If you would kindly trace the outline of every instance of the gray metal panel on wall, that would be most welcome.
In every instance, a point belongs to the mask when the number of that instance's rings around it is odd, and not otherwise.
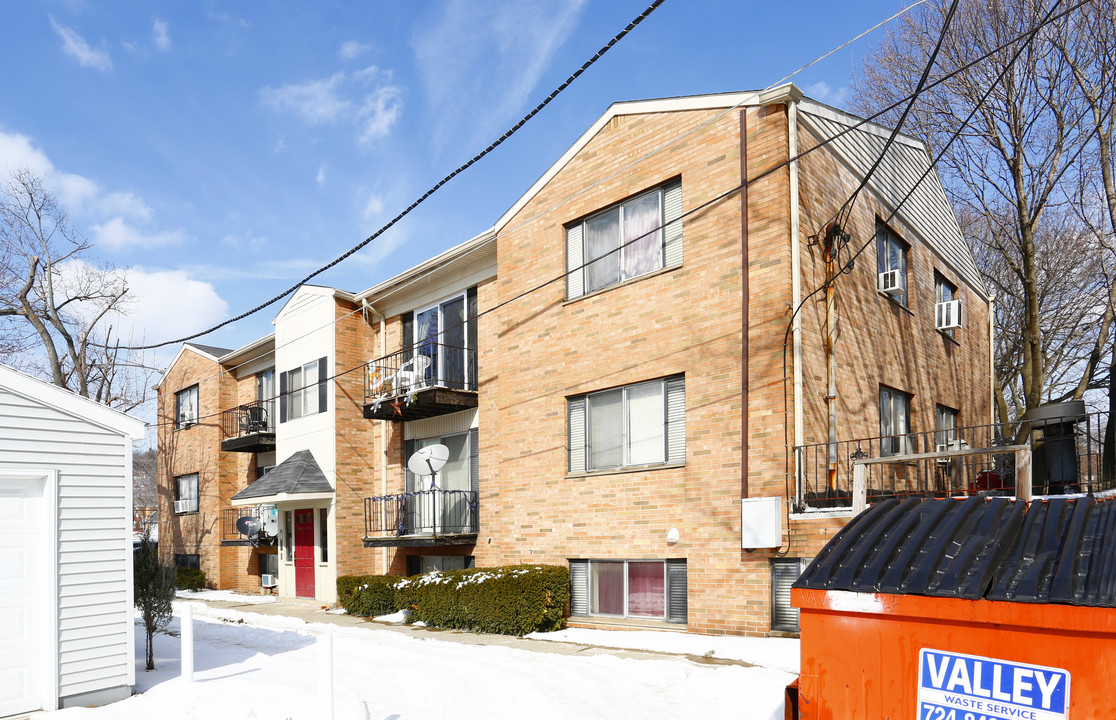
[[[909,145],[909,141],[894,143],[868,186],[891,208],[902,206],[899,212],[901,218],[979,293],[986,297],[988,292],[976,266],[972,251],[961,230],[936,172],[931,169],[921,184],[915,185],[930,166],[930,157],[922,149]],[[832,139],[828,147],[848,164],[855,174],[863,175],[879,157],[887,140],[876,133],[857,129],[837,137],[855,121],[850,115],[849,123],[841,122],[831,116],[811,112],[804,106],[799,116],[805,126],[815,132],[819,141]]]
[[[580,615],[585,615],[589,613],[588,592],[588,560],[569,560],[570,586],[570,608],[571,614]]]

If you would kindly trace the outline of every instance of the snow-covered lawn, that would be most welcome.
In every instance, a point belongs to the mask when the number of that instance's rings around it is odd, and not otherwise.
[[[186,683],[180,676],[179,620],[176,616],[167,633],[156,636],[156,671],[143,671],[143,629],[136,625],[137,696],[102,708],[73,708],[35,717],[149,720],[153,718],[317,719],[323,716],[318,694],[319,636],[333,635],[335,717],[339,720],[563,719],[738,718],[749,720],[781,720],[784,687],[796,677],[798,641],[777,639],[713,638],[672,633],[571,630],[537,636],[537,650],[439,640],[435,631],[422,638],[374,626],[346,627],[325,623],[306,623],[298,618],[219,609],[195,603],[195,683]],[[556,653],[546,640],[677,653],[700,657],[744,660],[758,667],[695,661],[684,657],[627,657],[622,653]]]

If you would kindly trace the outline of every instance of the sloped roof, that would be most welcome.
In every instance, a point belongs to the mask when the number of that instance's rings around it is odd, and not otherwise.
[[[103,427],[132,440],[138,440],[144,437],[146,422],[57,386],[26,374],[8,366],[0,364],[0,387],[1,387],[41,405],[50,407],[90,423]]]
[[[892,499],[879,503],[856,517],[825,546],[794,586],[799,588],[1021,602],[1116,607],[1116,499],[1097,500],[1092,496],[1053,498],[1028,502],[1007,498],[973,497],[965,499]]]
[[[235,505],[240,501],[257,500],[279,496],[333,493],[333,488],[309,450],[298,451],[231,498]]]
[[[184,344],[201,351],[211,356],[215,360],[230,352],[230,349],[214,346],[190,342]]]

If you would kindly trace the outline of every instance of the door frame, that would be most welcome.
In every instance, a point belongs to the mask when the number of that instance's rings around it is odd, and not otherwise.
[[[317,537],[318,512],[316,507],[298,508],[293,510],[293,547],[294,594],[295,598],[317,598],[317,568],[318,564]],[[309,573],[309,581],[313,588],[313,593],[309,595],[303,595],[299,593],[300,584],[299,579],[300,571],[299,562],[300,556],[299,547],[308,547],[310,552],[309,565],[303,568],[303,572]],[[300,513],[307,513],[310,518],[309,523],[302,523],[302,525],[309,525],[309,545],[300,545],[298,538],[300,524],[298,518]]]
[[[41,694],[42,709],[48,711],[57,710],[59,702],[59,683],[58,592],[58,545],[57,541],[58,523],[57,515],[58,470],[0,470],[0,484],[28,484],[43,483],[42,504],[39,510],[41,523],[38,540],[44,552],[40,560],[44,569],[40,581],[40,589],[44,603],[42,617],[46,639],[40,672],[42,673]],[[128,577],[131,578],[131,537],[130,532],[125,539],[128,543]],[[134,657],[134,646],[130,655]],[[129,630],[129,636],[135,635]],[[129,492],[132,486],[128,483]]]

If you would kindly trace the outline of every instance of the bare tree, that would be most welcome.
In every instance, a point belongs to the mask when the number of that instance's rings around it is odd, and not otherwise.
[[[128,310],[128,288],[124,272],[110,266],[93,264],[85,257],[92,244],[71,226],[67,213],[40,177],[25,168],[14,171],[0,189],[0,359],[50,378],[54,384],[118,409],[128,411],[145,402],[153,370],[145,366],[142,355],[121,349],[118,323]]]
[[[1097,272],[1103,264],[1096,242],[1082,242],[1087,234],[1072,211],[1076,169],[1090,146],[1094,132],[1065,54],[1053,51],[1055,43],[1066,36],[1066,21],[1047,24],[1029,41],[1009,42],[1017,35],[1046,21],[1047,9],[1031,0],[965,0],[960,7],[930,80],[943,80],[919,98],[911,115],[911,132],[924,138],[933,152],[944,152],[939,168],[986,279],[998,297],[997,330],[1002,340],[997,350],[999,393],[996,402],[1000,419],[1005,422],[1053,397],[1075,396],[1094,386],[1096,366],[1086,362],[1094,347],[1106,344],[1112,314],[1106,312],[1108,292]],[[935,0],[907,15],[868,59],[857,82],[857,108],[867,113],[891,104],[913,90],[930,47],[936,40],[948,4],[942,0]],[[989,52],[991,57],[967,69],[961,68]]]

